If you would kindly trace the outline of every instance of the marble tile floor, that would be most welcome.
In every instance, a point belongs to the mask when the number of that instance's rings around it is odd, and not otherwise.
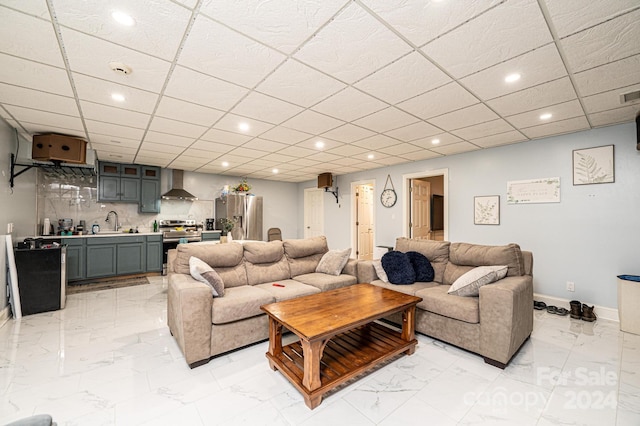
[[[266,341],[216,358],[205,365],[190,371],[166,326],[166,277],[151,277],[149,285],[70,295],[65,310],[28,316],[19,321],[10,320],[0,330],[0,425],[37,413],[50,413],[59,425],[343,425],[599,425],[640,425],[640,336],[620,332],[617,323],[600,320],[592,324],[536,310],[533,335],[504,371],[488,365],[478,356],[421,335],[415,355],[404,356],[327,397],[316,410],[308,410],[299,394],[280,373],[270,370],[265,357]]]

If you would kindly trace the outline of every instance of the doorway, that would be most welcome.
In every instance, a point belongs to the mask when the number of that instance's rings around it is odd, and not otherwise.
[[[437,170],[403,175],[404,192],[409,195],[403,207],[403,229],[405,237],[442,241],[448,239],[448,169]]]
[[[359,260],[373,260],[374,237],[375,233],[374,226],[374,181],[361,181],[351,183],[351,189],[353,194],[352,221],[353,225],[352,232],[352,245],[355,249],[353,257]]]
[[[323,190],[316,188],[308,188],[304,190],[304,238],[307,238],[324,235],[324,205]]]

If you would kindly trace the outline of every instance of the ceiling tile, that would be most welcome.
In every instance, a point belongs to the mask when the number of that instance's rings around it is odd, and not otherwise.
[[[217,142],[228,145],[238,146],[243,144],[253,137],[246,135],[217,129],[213,128],[206,132],[201,138],[206,141]]]
[[[386,107],[386,104],[368,95],[353,88],[349,87],[314,106],[312,109],[318,112],[349,122]]]
[[[581,116],[579,117],[571,118],[566,120],[554,122],[538,126],[526,128],[521,130],[527,137],[532,139],[573,132],[589,129],[589,124],[585,116]]]
[[[578,33],[561,40],[562,45],[569,68],[574,73],[595,67],[640,53],[640,24],[640,8],[634,12],[629,13]]]
[[[269,161],[274,161],[280,163],[287,163],[292,161],[296,159],[295,157],[278,153],[274,153],[262,157],[262,159]]]
[[[551,17],[559,37],[563,38],[569,35],[609,20],[620,14],[630,11],[638,6],[637,0],[596,1],[582,2],[578,1],[556,0],[545,0],[547,8]]]
[[[486,136],[502,133],[514,130],[512,126],[503,119],[499,119],[459,129],[451,132],[455,135],[467,140],[476,139]]]
[[[312,0],[298,0],[294,2],[286,1],[252,2],[236,2],[232,8],[227,2],[205,1],[201,7],[201,12],[235,29],[275,48],[288,53],[292,52],[343,7],[345,0],[324,0],[320,2]]]
[[[378,150],[381,148],[389,147],[399,143],[399,141],[388,136],[380,134],[354,142],[353,141],[353,145],[359,146],[368,149],[374,150]]]
[[[302,132],[284,127],[279,126],[273,128],[266,132],[261,135],[261,138],[287,144],[294,144],[303,141],[313,136],[311,134]]]
[[[84,0],[80,2],[73,0],[55,0],[54,9],[58,20],[60,24],[103,39],[152,55],[171,61],[174,59],[183,35],[191,17],[191,12],[184,8],[168,1],[149,1],[117,2],[101,0]],[[115,7],[135,19],[135,24],[130,27],[123,26],[115,21],[111,15]]]
[[[456,82],[453,82],[421,95],[412,98],[397,105],[400,108],[419,117],[426,119],[465,107],[479,102],[477,98],[475,97]]]
[[[318,151],[316,150],[299,146],[289,146],[278,151],[279,154],[295,157],[306,157],[314,154]]]
[[[156,115],[161,117],[170,118],[181,121],[208,127],[212,125],[224,115],[224,112],[216,109],[206,107],[165,96],[161,100],[156,111]]]
[[[117,138],[121,137],[128,139],[141,140],[145,130],[121,125],[116,126],[103,122],[94,120],[84,119],[88,133],[93,134],[105,135]]]
[[[538,126],[545,123],[550,123],[555,121],[559,121],[580,116],[584,116],[584,112],[578,100],[574,100],[567,102],[547,107],[541,109],[535,110],[512,116],[506,118],[512,125],[519,129],[535,126]],[[554,115],[549,120],[541,120],[540,116],[546,113],[550,113]]]
[[[377,20],[355,3],[351,4],[298,50],[294,55],[295,58],[309,65],[325,72],[347,83],[352,83],[368,75],[410,51],[411,47],[403,41]]]
[[[303,109],[290,103],[282,101],[272,97],[255,92],[252,92],[233,108],[232,112],[236,114],[270,123],[277,124],[281,123],[301,112]]]
[[[155,116],[148,130],[189,137],[194,139],[199,137],[208,130],[206,127],[161,117]]]
[[[496,7],[460,26],[426,45],[422,50],[432,59],[439,63],[456,78],[460,78],[514,57],[548,43],[552,41],[552,37],[536,0],[511,0]]]
[[[253,149],[259,151],[269,151],[267,152],[279,151],[288,147],[289,145],[259,138],[255,138],[241,146],[247,149]]]
[[[352,145],[344,145],[336,148],[334,148],[328,151],[331,154],[336,154],[340,156],[354,156],[362,154],[367,152],[367,149]]]
[[[183,100],[218,109],[227,110],[237,103],[240,99],[248,93],[248,90],[241,87],[201,73],[190,70],[180,66],[176,66],[165,90],[165,94]]]
[[[245,117],[238,116],[233,114],[227,114],[216,123],[215,128],[221,130],[252,136],[257,136],[273,127],[274,125]],[[239,126],[242,124],[248,124],[248,130],[240,130]]]
[[[303,132],[314,134],[320,134],[344,124],[344,122],[310,110],[305,110],[305,111],[283,123],[281,125]]]
[[[64,46],[71,70],[77,72],[121,84],[159,93],[163,87],[171,64],[168,62],[88,35],[62,27],[61,33]],[[125,75],[113,71],[109,64],[116,57],[115,61],[123,63],[132,68],[132,73]]]
[[[464,78],[459,82],[477,96],[485,100],[491,99],[557,79],[568,75],[554,42],[537,49]],[[522,75],[520,79],[511,83],[505,82],[505,76],[515,73]]]
[[[0,80],[4,83],[66,96],[73,96],[73,92],[66,71],[62,69],[18,58],[0,53],[0,62],[3,66],[0,69]]]
[[[378,149],[376,150],[386,154],[393,155],[400,155],[409,153],[421,150],[421,148],[415,145],[407,143],[397,143],[397,144],[383,148]]]
[[[61,126],[63,125],[47,124],[46,122],[38,123],[32,123],[24,121],[19,122],[15,122],[17,127],[16,128],[24,127],[29,134],[31,135],[43,133],[61,133],[82,138],[86,138],[84,130],[72,129]],[[27,141],[31,139],[30,135],[27,139]]]
[[[154,93],[121,85],[117,83],[94,78],[80,74],[74,73],[73,76],[74,83],[79,99],[106,105],[149,114],[153,112],[158,99],[158,95]],[[125,96],[125,102],[121,103],[114,101],[111,96],[115,93]]]
[[[20,107],[17,106],[5,105],[5,109],[19,122],[26,121],[24,122],[35,123],[45,125],[52,125],[75,130],[81,131],[84,129],[81,121],[78,116],[63,115],[39,110]]]
[[[419,121],[419,119],[393,107],[392,106],[359,119],[353,123],[380,133],[399,128]]]
[[[91,143],[92,149],[96,150],[101,155],[107,152],[123,154],[131,156],[136,154],[138,150],[137,147],[133,148],[134,147],[126,147],[110,144]]]
[[[498,118],[498,115],[496,114],[484,104],[477,104],[472,106],[468,107],[429,119],[429,123],[430,123],[445,130],[452,130],[477,124],[493,120]]]
[[[19,12],[2,7],[0,7],[0,22],[4,23],[0,27],[0,52],[6,53],[27,59],[32,60],[59,67],[64,67],[64,63],[57,39],[51,22],[32,17]]]
[[[577,95],[569,78],[565,77],[551,82],[546,83],[488,101],[486,104],[502,116],[517,114],[546,106],[552,105],[576,99]]]
[[[298,158],[298,159],[291,161],[291,164],[298,166],[303,167],[313,166],[319,164],[317,161],[311,160],[307,158]]]
[[[346,124],[322,134],[321,136],[342,142],[346,143],[350,143],[354,141],[359,140],[371,136],[376,133],[372,131],[352,124]]]
[[[525,141],[528,139],[518,131],[514,130],[503,133],[486,136],[470,140],[473,144],[478,145],[484,148],[487,148],[495,146]]]
[[[52,94],[41,91],[0,83],[0,104],[12,105],[35,109],[49,108],[56,111],[61,114],[79,116],[78,108],[74,98]]]
[[[589,115],[589,120],[593,126],[601,126],[621,123],[626,122],[633,122],[635,118],[640,115],[640,104],[636,103],[635,105],[630,105],[615,109],[594,113]]]
[[[228,152],[229,155],[250,158],[255,159],[263,156],[268,153],[261,151],[256,151],[255,149],[251,149],[243,147],[238,147],[233,149],[233,150]]]
[[[154,131],[148,131],[145,136],[145,142],[154,142],[163,144],[167,144],[179,147],[185,147],[189,146],[194,142],[194,138],[185,137]]]
[[[150,115],[140,113],[123,109],[80,100],[80,105],[82,110],[83,116],[88,119],[132,127],[145,130],[150,120]]]
[[[198,15],[179,57],[179,64],[239,85],[247,87],[253,87],[272,71],[285,59],[284,55],[272,49],[203,16]]]
[[[458,143],[449,145],[436,147],[431,149],[436,152],[440,154],[447,155],[453,155],[473,151],[480,149],[475,145],[468,142],[462,142]]]
[[[406,154],[402,154],[398,156],[404,158],[407,160],[412,161],[419,161],[439,157],[441,156],[441,154],[428,150],[422,150],[413,152]]]
[[[234,148],[234,146],[216,142],[211,142],[202,140],[198,140],[191,145],[190,148],[219,153],[224,153],[228,152]]]
[[[340,158],[340,156],[332,154],[325,152],[319,152],[308,157],[309,159],[320,162],[321,163],[327,163],[336,160]]]
[[[159,156],[159,158],[163,158],[170,159],[169,154],[174,156],[183,152],[185,148],[184,146],[165,144],[160,143],[152,142],[145,140],[140,146],[140,154],[148,156]]]
[[[443,146],[457,143],[462,142],[462,139],[452,134],[448,133],[442,133],[430,137],[411,141],[411,144],[415,145],[424,149],[432,149]]]
[[[421,121],[410,125],[386,132],[385,134],[394,138],[407,142],[417,139],[423,138],[437,134],[441,132],[441,129],[423,121]]]
[[[450,82],[451,78],[430,62],[419,52],[412,52],[378,71],[355,84],[356,87],[393,105],[416,95],[436,88]]]
[[[120,153],[109,152],[105,152],[101,155],[99,151],[96,157],[102,161],[111,161],[123,163],[133,163],[135,156],[133,155],[128,155]]]
[[[122,146],[132,148],[136,148],[140,146],[140,139],[130,139],[105,135],[101,135],[92,133],[89,133],[89,138],[91,143],[98,143],[102,145],[112,145],[117,147]]]
[[[385,166],[389,166],[399,164],[406,163],[407,161],[405,158],[396,156],[390,156],[388,157],[376,160],[375,162]]]
[[[13,0],[2,0],[2,6],[6,6],[15,9],[19,10],[28,14],[36,16],[47,20],[51,20],[50,15],[47,5],[46,1],[35,1]]]
[[[574,77],[578,92],[583,96],[587,96],[607,91],[618,88],[640,83],[640,74],[637,69],[640,69],[640,55],[636,55],[631,57],[627,58],[601,66],[575,74]]]
[[[640,104],[640,98],[624,104],[621,102],[622,95],[632,92],[640,90],[640,84],[636,84],[634,85],[617,89],[586,97],[583,98],[583,104],[587,113],[593,113],[607,110],[620,108],[626,106]]]
[[[208,162],[218,157],[220,154],[215,152],[206,150],[198,149],[190,147],[190,148],[185,149],[181,156],[191,157],[195,157],[207,159],[207,163]]]
[[[339,81],[307,66],[293,59],[289,59],[257,86],[256,90],[283,100],[305,107],[309,107],[343,89],[346,85]]]
[[[320,151],[324,151],[343,145],[343,143],[330,139],[322,137],[315,137],[310,139],[303,141],[296,145],[297,146],[303,147],[314,150],[316,152]],[[320,148],[316,147],[316,143],[321,140],[324,144],[324,148]]]

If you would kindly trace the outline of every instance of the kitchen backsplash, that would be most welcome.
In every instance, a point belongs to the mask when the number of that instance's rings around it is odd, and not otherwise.
[[[119,223],[124,230],[138,227],[140,232],[147,232],[152,230],[154,220],[167,219],[194,219],[198,222],[203,222],[207,218],[213,217],[214,209],[214,200],[200,200],[191,202],[187,201],[161,200],[160,214],[142,214],[138,212],[138,203],[126,203],[98,202],[97,197],[97,178],[68,178],[62,177],[48,178],[39,173],[37,186],[38,220],[37,233],[41,232],[42,225],[44,218],[49,218],[56,232],[58,219],[69,218],[73,220],[74,226],[78,224],[80,220],[84,220],[88,229],[96,222],[103,230],[113,229],[113,221],[105,222],[108,212],[114,209],[118,214]]]

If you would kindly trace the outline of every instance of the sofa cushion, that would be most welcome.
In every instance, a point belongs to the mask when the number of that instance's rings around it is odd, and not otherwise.
[[[279,261],[271,263],[262,263],[254,264],[249,262],[245,262],[248,285],[254,285],[269,282],[274,282],[280,280],[290,279],[291,277],[289,265],[285,257],[282,257]]]
[[[342,274],[338,276],[335,276],[322,273],[313,272],[308,274],[299,275],[292,278],[295,280],[317,288],[322,291],[332,290],[338,288],[349,286],[357,283],[357,279],[355,276],[347,274]]]
[[[292,277],[300,275],[314,272],[321,258],[328,250],[327,242],[324,236],[302,239],[289,239],[283,241],[285,254],[289,263]]]
[[[508,267],[503,265],[504,266],[483,266],[477,267],[460,276],[451,286],[448,291],[449,294],[468,297],[471,296],[479,296],[479,289],[483,286],[499,280],[506,276]]]
[[[320,293],[320,290],[316,287],[304,284],[295,280],[290,279],[288,280],[280,280],[275,283],[270,282],[256,285],[255,287],[260,288],[270,293],[274,297],[276,302],[313,294]],[[276,286],[272,284],[280,284]]]
[[[189,260],[190,266],[190,270],[191,276],[197,280],[206,284],[211,287],[212,295],[214,297],[220,297],[224,296],[224,284],[220,276],[207,264],[201,260],[193,256]]]
[[[219,274],[223,281],[225,288],[235,287],[248,284],[246,272],[243,259],[243,245],[234,242],[226,244],[178,244],[176,258],[173,265],[175,273],[190,274],[189,263],[189,259],[192,255],[202,260],[214,269]]]
[[[264,242],[248,242],[244,243],[244,256],[245,260],[253,264],[272,263],[279,261],[284,257],[284,249],[282,241],[276,240],[278,241]]]
[[[382,265],[390,283],[400,285],[411,284],[415,282],[416,274],[406,254],[398,251],[391,251],[384,254],[381,259]]]
[[[430,282],[434,280],[434,270],[429,260],[422,254],[418,252],[414,251],[410,251],[405,253],[406,254],[416,274],[416,281]]]
[[[406,285],[397,285],[390,283],[386,283],[381,280],[374,280],[371,284],[392,290],[411,295],[416,295],[417,292],[426,288],[430,288],[435,286],[439,286],[439,284],[434,282],[416,282],[412,284]]]
[[[520,247],[516,244],[510,244],[502,246],[491,246],[462,243],[451,243],[449,258],[450,262],[447,264],[443,284],[450,285],[462,275],[477,266],[484,266],[507,265],[508,269],[507,276],[519,276],[524,274],[524,259]]]
[[[262,289],[255,286],[244,285],[225,289],[225,297],[213,299],[212,312],[212,323],[218,325],[236,321],[260,315],[265,313],[260,308],[261,305],[274,302],[275,298],[272,294]]]
[[[429,260],[434,270],[434,280],[442,284],[445,268],[449,260],[449,250],[450,242],[446,241],[438,241],[415,239],[411,239],[404,237],[400,237],[396,239],[396,250],[403,252],[414,251],[421,253]]]
[[[446,317],[473,324],[479,323],[479,297],[464,297],[448,294],[449,286],[443,285],[435,285],[435,286],[417,291],[414,296],[422,297],[423,300],[417,304],[417,308]]]
[[[351,251],[351,247],[343,250],[331,250],[325,253],[318,264],[315,271],[321,273],[336,276],[340,275],[344,267],[348,262]]]
[[[382,281],[386,283],[390,282],[389,281],[388,277],[382,266],[382,264],[381,260],[374,260],[373,259],[372,264],[375,270],[377,277]]]

